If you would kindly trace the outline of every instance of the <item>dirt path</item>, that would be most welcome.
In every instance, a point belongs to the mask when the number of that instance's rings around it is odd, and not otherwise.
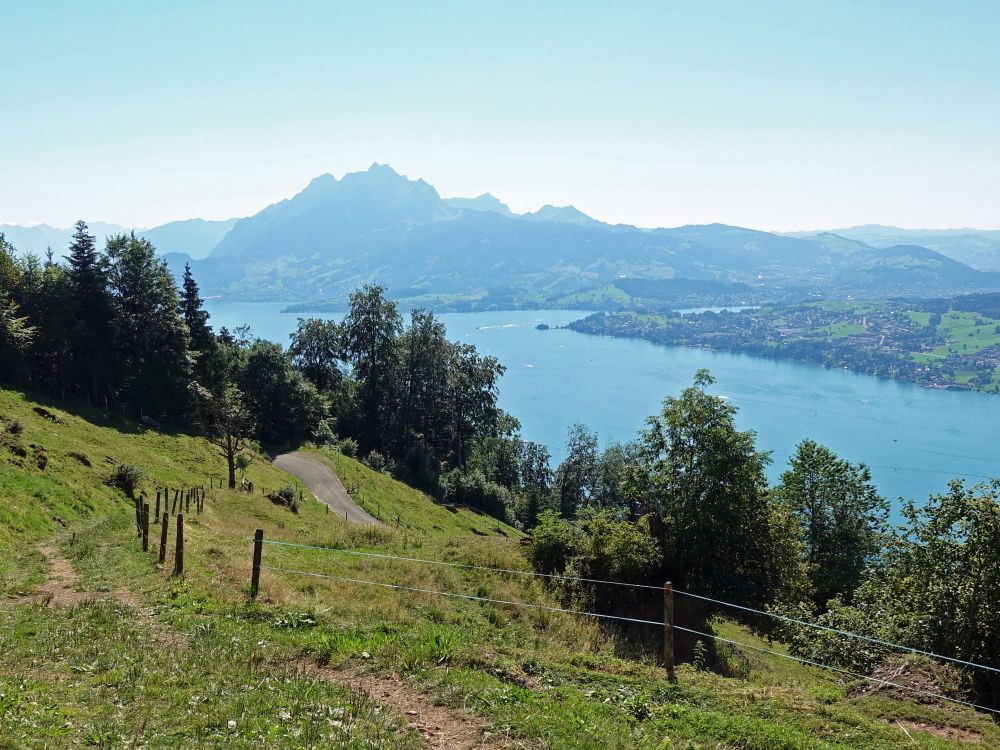
[[[419,732],[427,750],[504,750],[510,748],[525,748],[523,744],[507,737],[493,736],[485,730],[486,722],[470,713],[436,704],[432,696],[411,688],[396,675],[381,676],[364,673],[351,669],[339,670],[303,664],[300,669],[312,677],[337,683],[353,691],[368,695],[374,702],[390,709],[405,720],[409,728]]]
[[[300,479],[318,499],[341,517],[351,523],[375,525],[380,523],[354,502],[335,473],[325,465],[298,452],[278,455],[272,462],[277,466],[291,473]]]
[[[79,580],[79,576],[71,564],[54,545],[47,544],[38,549],[46,557],[49,567],[47,579],[29,599],[40,600],[56,606],[72,606],[99,595],[92,592],[77,591],[75,587]]]

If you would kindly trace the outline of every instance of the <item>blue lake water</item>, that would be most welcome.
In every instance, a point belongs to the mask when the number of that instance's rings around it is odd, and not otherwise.
[[[718,380],[712,391],[731,399],[739,409],[739,427],[757,430],[759,447],[772,452],[771,480],[777,479],[798,441],[809,436],[853,462],[866,461],[882,494],[893,499],[900,497],[920,499],[945,490],[950,477],[979,481],[1000,475],[1000,448],[995,435],[1000,422],[1000,396],[933,390],[839,370],[682,347],[662,347],[642,341],[589,336],[565,330],[536,331],[538,322],[557,327],[588,313],[559,310],[441,314],[451,338],[474,344],[481,353],[496,356],[508,369],[501,382],[501,405],[520,420],[524,438],[546,444],[557,461],[563,457],[567,427],[580,421],[598,432],[602,442],[632,440],[647,415],[656,413],[663,398],[688,386],[697,368],[708,368]],[[214,327],[250,324],[255,335],[286,344],[299,316],[282,314],[280,303],[241,303],[212,300],[206,303]]]

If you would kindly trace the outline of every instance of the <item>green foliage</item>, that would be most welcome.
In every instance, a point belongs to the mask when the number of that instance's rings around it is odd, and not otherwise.
[[[442,476],[443,497],[446,502],[464,504],[484,512],[504,522],[508,521],[511,498],[508,490],[495,482],[489,481],[479,469],[466,472],[455,469]]]
[[[871,480],[870,472],[864,464],[854,465],[839,458],[830,450],[810,440],[803,440],[790,461],[790,468],[782,475],[780,484],[773,490],[774,497],[786,506],[796,519],[802,539],[803,562],[807,565],[815,605],[821,608],[836,595],[848,601],[859,583],[868,564],[882,549],[887,527],[888,502],[878,494]]]
[[[736,601],[769,601],[784,585],[767,563],[784,555],[783,527],[776,526],[768,504],[765,468],[770,459],[767,453],[756,450],[755,433],[736,430],[734,421],[736,407],[706,390],[714,381],[706,370],[696,373],[694,384],[677,397],[666,398],[661,414],[648,419],[639,450],[641,467],[632,474],[632,494],[642,500],[645,512],[655,513],[659,521],[667,571],[675,582],[690,589]]]
[[[560,517],[558,513],[550,510],[540,513],[538,521],[531,533],[530,558],[536,570],[549,574],[564,571],[579,548],[579,533],[570,522]]]

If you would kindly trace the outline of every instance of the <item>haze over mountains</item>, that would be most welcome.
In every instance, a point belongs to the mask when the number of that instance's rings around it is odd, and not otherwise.
[[[90,232],[96,236],[99,245],[103,245],[108,236],[132,230],[147,237],[157,248],[161,254],[176,253],[185,253],[192,258],[205,258],[237,222],[236,218],[218,221],[195,219],[174,221],[149,229],[125,227],[121,225],[102,222],[89,223]],[[18,250],[43,255],[49,247],[58,256],[63,255],[71,240],[74,228],[58,228],[43,224],[28,226],[0,224],[0,231]]]
[[[574,208],[547,205],[533,213],[517,214],[490,193],[473,198],[443,198],[426,181],[408,179],[386,165],[375,164],[365,172],[318,176],[296,195],[240,220],[172,222],[145,232],[177,272],[189,260],[205,294],[234,298],[342,304],[351,290],[374,280],[388,285],[391,296],[416,303],[455,308],[583,303],[614,298],[622,286],[642,279],[644,294],[704,304],[764,301],[812,296],[891,295],[935,295],[1000,289],[1000,231],[958,230],[930,231],[868,226],[835,231],[778,234],[719,224],[649,229],[603,223]],[[65,249],[70,231],[41,227],[0,227],[20,250]],[[95,223],[91,228],[99,238],[122,228]]]

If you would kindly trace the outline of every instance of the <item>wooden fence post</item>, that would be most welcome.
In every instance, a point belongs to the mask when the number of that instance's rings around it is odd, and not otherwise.
[[[172,506],[171,515],[175,515],[177,511],[177,505],[179,497],[179,490],[175,489],[174,492],[174,496]]]
[[[173,575],[178,576],[183,575],[184,563],[184,559],[183,555],[184,549],[183,524],[183,514],[179,514],[176,519],[176,523],[177,527],[176,531],[175,554]]]
[[[161,566],[165,563],[167,543],[167,539],[169,519],[169,514],[164,510],[162,517],[160,540],[159,556],[158,561]]]
[[[263,533],[263,529],[256,529],[254,537],[254,542],[252,564],[252,571],[250,591],[250,596],[251,600],[255,599],[259,590],[260,571],[262,555]]]
[[[674,643],[674,601],[673,596],[672,583],[668,581],[664,585],[664,662],[668,675],[673,675],[675,666]]]
[[[150,509],[148,503],[143,503],[142,516],[142,548],[143,552],[148,552],[149,540],[149,513]]]

